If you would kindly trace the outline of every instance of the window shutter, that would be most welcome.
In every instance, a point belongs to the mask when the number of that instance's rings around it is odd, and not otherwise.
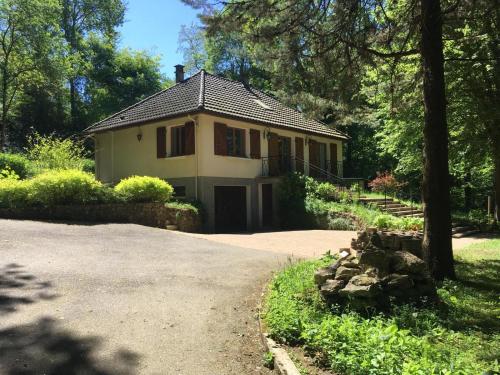
[[[224,124],[218,123],[214,123],[214,153],[217,155],[227,155],[227,143],[226,132],[227,126]]]
[[[156,129],[157,143],[157,158],[165,158],[166,156],[166,127],[159,127]]]
[[[185,154],[187,155],[191,155],[195,153],[195,133],[194,122],[190,121],[185,123]]]
[[[254,159],[259,159],[261,156],[261,148],[260,135],[260,131],[255,129],[250,129],[250,157]]]

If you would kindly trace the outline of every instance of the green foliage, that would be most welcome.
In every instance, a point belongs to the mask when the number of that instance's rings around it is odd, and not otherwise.
[[[322,182],[324,183],[319,183],[316,188],[316,197],[325,201],[334,201],[339,199],[339,195],[336,187],[332,184],[327,182]]]
[[[0,171],[8,169],[14,171],[19,177],[23,179],[29,176],[31,172],[31,167],[30,162],[24,155],[18,154],[0,153]]]
[[[68,169],[66,170],[55,170],[42,173],[34,177],[29,181],[31,189],[30,196],[30,200],[35,204],[39,204],[45,206],[61,205],[94,203],[102,200],[103,194],[103,186],[100,182],[96,181],[93,175],[77,170]]]
[[[173,194],[173,187],[163,180],[156,177],[142,176],[133,176],[122,180],[115,186],[114,190],[127,201],[132,202],[166,202],[170,200]]]
[[[31,161],[31,165],[35,173],[42,173],[49,170],[63,170],[67,169],[82,170],[90,165],[87,158],[86,160],[87,153],[82,143],[68,138],[64,139],[59,138],[54,135],[44,136],[36,133],[28,138],[28,146],[26,149],[27,156]]]
[[[306,214],[305,201],[308,191],[312,190],[312,187],[315,181],[298,173],[292,173],[282,178],[278,186],[278,209],[280,217],[280,223],[283,228],[297,228],[310,225]]]
[[[263,363],[264,367],[268,368],[272,370],[274,369],[274,355],[272,352],[268,351],[263,354]]]
[[[191,211],[197,214],[198,214],[200,210],[199,205],[196,205],[188,202],[178,201],[171,201],[173,202],[169,202],[165,203],[166,207],[182,210]]]
[[[333,230],[356,230],[356,226],[350,220],[346,218],[337,217],[335,218],[329,218],[328,223],[328,229]]]
[[[30,201],[31,184],[29,180],[21,180],[9,178],[0,178],[0,208],[20,208],[29,205]]]
[[[443,301],[440,307],[418,309],[409,305],[398,306],[388,315],[363,316],[348,310],[328,309],[321,299],[312,279],[316,268],[332,263],[331,259],[314,260],[291,264],[271,281],[264,305],[264,318],[268,331],[274,339],[291,344],[301,344],[316,357],[316,361],[336,373],[356,375],[380,374],[397,375],[431,374],[440,375],[494,373],[499,371],[500,337],[500,326],[496,318],[500,308],[496,293],[498,286],[497,274],[500,260],[500,240],[494,240],[474,245],[459,251],[457,272],[460,281],[448,281],[439,288],[438,292]]]

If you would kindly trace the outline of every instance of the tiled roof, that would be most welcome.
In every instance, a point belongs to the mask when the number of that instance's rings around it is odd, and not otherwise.
[[[328,126],[322,122],[307,118],[300,112],[284,105],[274,98],[261,91],[248,86],[240,82],[230,80],[207,73],[202,70],[191,77],[167,89],[153,95],[87,128],[86,132],[90,133],[109,130],[197,112],[208,112],[233,117],[277,127],[344,139],[348,138],[345,134]]]

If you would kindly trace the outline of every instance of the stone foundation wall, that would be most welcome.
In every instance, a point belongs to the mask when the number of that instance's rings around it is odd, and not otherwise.
[[[119,223],[132,223],[154,227],[165,228],[168,222],[177,225],[179,230],[187,232],[199,232],[201,228],[201,219],[198,214],[190,210],[181,209],[166,207],[161,203],[121,203],[115,204],[72,205],[68,206],[38,207],[7,209],[0,209],[0,218],[38,220],[58,220],[88,222]]]

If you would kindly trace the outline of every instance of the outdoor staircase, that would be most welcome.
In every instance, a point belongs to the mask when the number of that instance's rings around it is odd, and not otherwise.
[[[166,228],[167,230],[176,231],[178,230],[178,226],[174,224],[173,224],[169,221],[167,220],[166,224]]]
[[[373,204],[377,206],[377,208],[392,215],[400,217],[423,217],[423,211],[418,208],[409,206],[390,198],[374,198],[360,197],[359,201],[364,204]],[[474,226],[457,224],[458,223],[452,223],[452,238],[460,238],[470,236],[481,232]]]
[[[374,198],[360,197],[359,201],[364,204],[372,204],[377,206],[377,208],[392,215],[400,217],[423,217],[423,211],[416,207],[409,206],[397,201],[392,198]]]

